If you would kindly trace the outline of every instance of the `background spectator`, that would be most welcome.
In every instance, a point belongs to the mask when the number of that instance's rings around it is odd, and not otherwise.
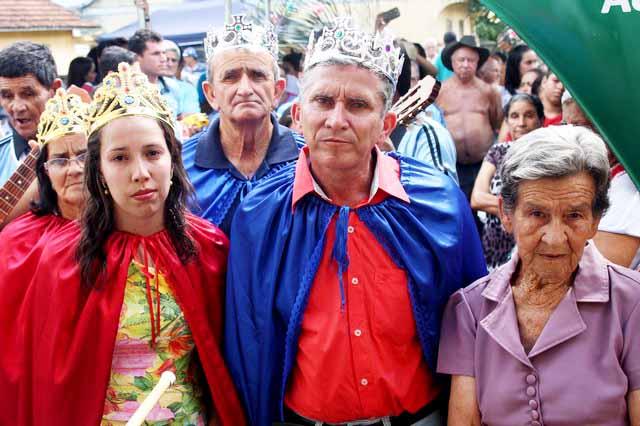
[[[520,84],[521,79],[524,74],[531,69],[538,68],[540,64],[537,54],[526,45],[520,44],[512,49],[508,56],[506,68],[505,87],[510,94],[515,94]]]
[[[97,73],[93,60],[87,57],[77,57],[71,61],[67,76],[67,87],[74,85],[85,90],[90,94],[93,92],[94,88],[93,83],[95,82]]]
[[[512,143],[508,142],[494,144],[489,150],[483,162],[475,182],[471,198],[471,205],[473,209],[486,213],[485,223],[482,234],[482,241],[487,267],[491,270],[508,261],[515,243],[513,237],[503,229],[499,216],[498,207],[498,198],[502,185],[500,170],[504,159]],[[504,112],[506,125],[514,140],[542,126],[544,115],[542,104],[538,98],[525,94],[515,94],[507,104]]]
[[[110,72],[117,71],[119,63],[124,62],[132,65],[136,60],[136,55],[127,49],[117,46],[109,46],[104,49],[99,59],[100,66],[99,70],[102,77],[106,76]]]

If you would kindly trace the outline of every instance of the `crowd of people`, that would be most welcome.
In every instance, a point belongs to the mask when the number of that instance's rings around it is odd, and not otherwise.
[[[193,47],[182,48],[151,30],[138,30],[130,39],[101,44],[90,57],[73,60],[64,85],[47,46],[21,41],[0,50],[0,104],[8,117],[9,131],[0,144],[0,339],[8,348],[0,354],[0,425],[124,425],[141,406],[165,370],[175,373],[176,381],[157,401],[144,424],[207,425],[553,425],[640,425],[640,227],[634,215],[640,205],[640,194],[587,115],[553,72],[509,30],[501,36],[493,53],[471,37],[445,33],[441,50],[432,38],[423,46],[393,38],[380,18],[373,32],[357,28],[345,17],[313,34],[305,51],[281,53],[275,30],[236,14],[224,27],[211,30],[203,41],[206,62]],[[443,83],[436,101],[405,126],[398,126],[393,104],[430,74]]]

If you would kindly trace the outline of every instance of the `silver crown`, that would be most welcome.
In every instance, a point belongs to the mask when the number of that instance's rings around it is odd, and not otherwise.
[[[306,70],[317,64],[341,58],[355,60],[363,66],[380,73],[389,79],[395,87],[404,61],[400,48],[395,47],[392,39],[389,35],[371,34],[352,27],[350,18],[337,18],[332,27],[325,27],[316,41],[313,32],[310,36],[304,68]]]
[[[264,27],[249,22],[245,22],[246,15],[232,15],[233,23],[224,25],[222,29],[212,29],[208,31],[204,41],[204,46],[207,60],[210,60],[217,52],[231,48],[242,47],[265,50],[272,55],[277,63],[278,59],[278,41],[274,26],[270,24]]]

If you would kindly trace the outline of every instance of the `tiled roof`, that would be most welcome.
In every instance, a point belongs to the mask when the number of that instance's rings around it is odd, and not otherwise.
[[[31,31],[82,28],[90,28],[99,27],[95,23],[85,20],[81,20],[79,16],[73,12],[48,0],[0,0],[0,32],[17,31]]]

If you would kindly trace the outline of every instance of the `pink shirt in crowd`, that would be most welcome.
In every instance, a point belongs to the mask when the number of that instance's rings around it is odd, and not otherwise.
[[[521,343],[510,281],[518,263],[517,256],[496,271],[452,295],[445,312],[438,363],[439,373],[475,377],[477,398],[483,425],[551,425],[628,425],[627,393],[640,388],[640,273],[612,264],[605,260],[593,245],[589,244],[585,249],[573,285],[552,314],[531,351],[527,355]]]

